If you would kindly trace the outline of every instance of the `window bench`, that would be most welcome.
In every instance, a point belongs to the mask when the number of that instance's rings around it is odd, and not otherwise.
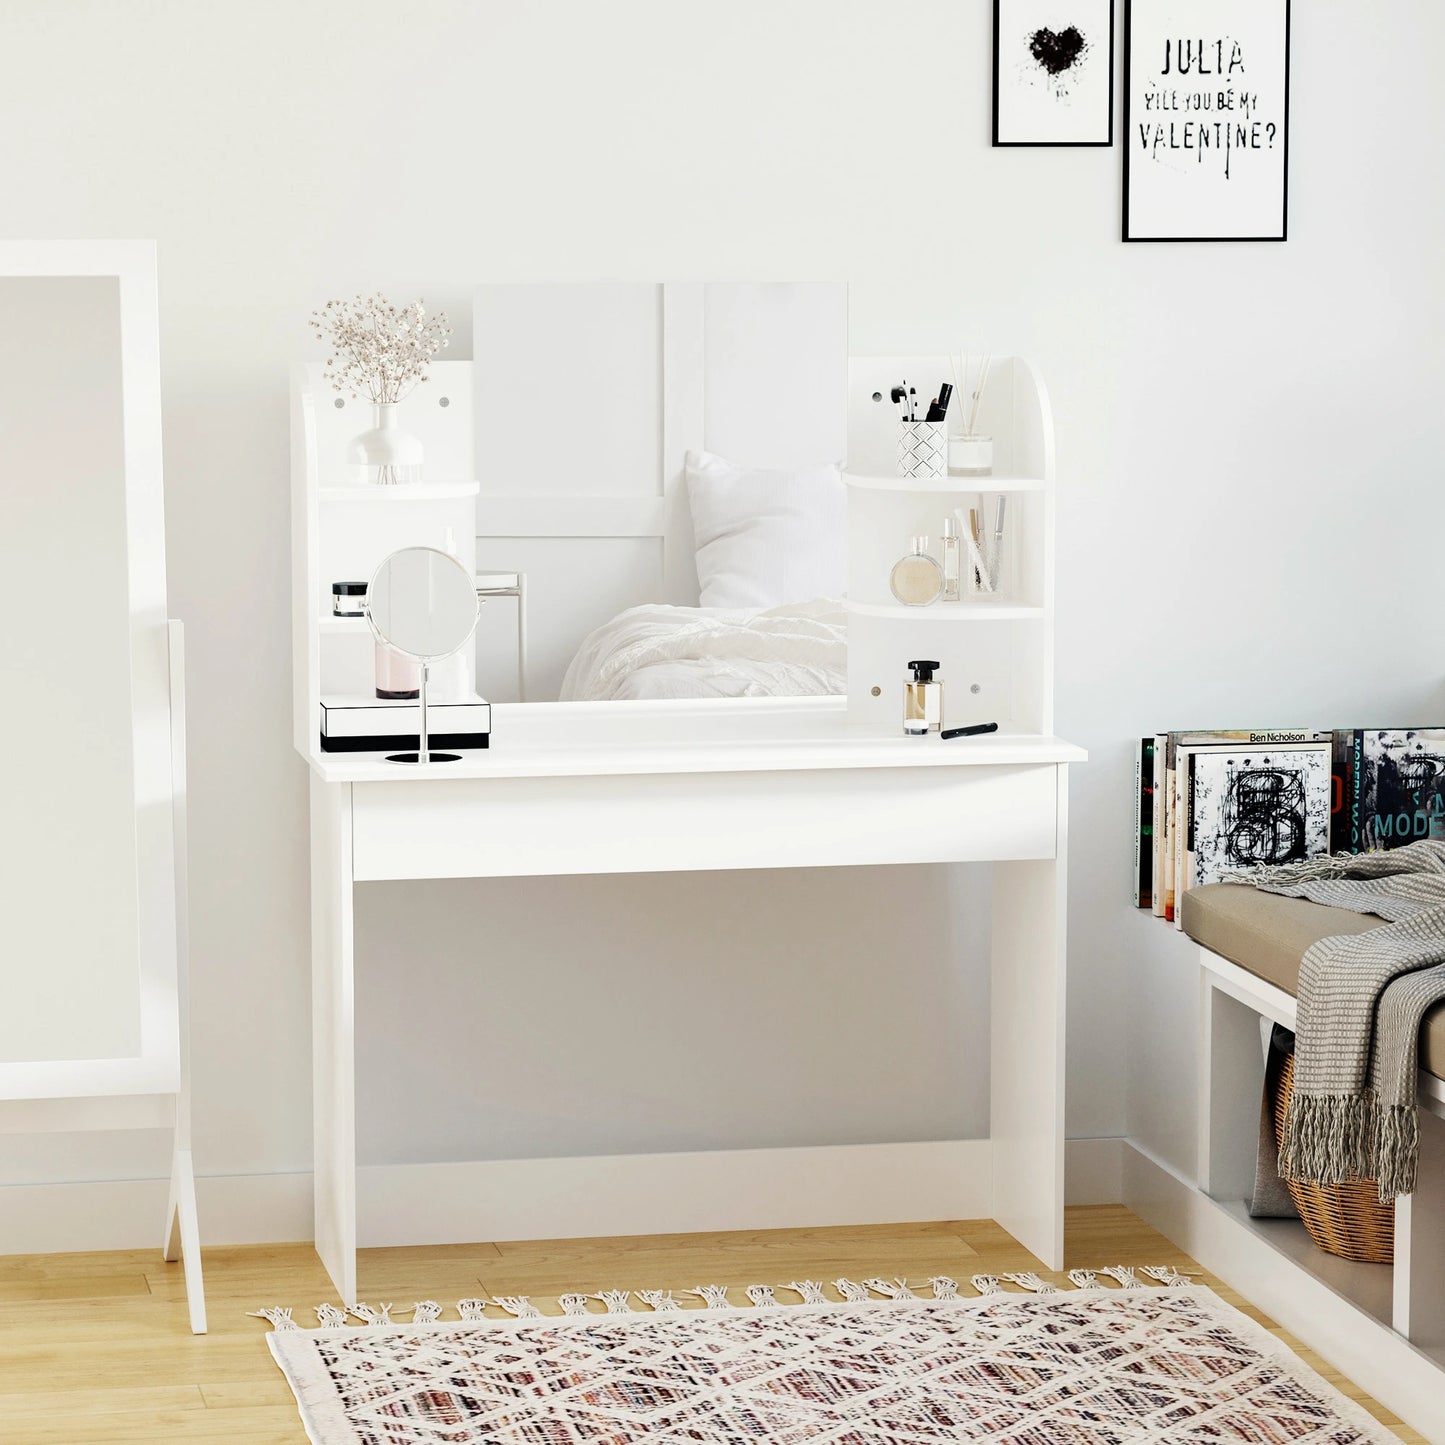
[[[1401,1368],[1415,1369],[1399,1351],[1402,1340],[1439,1370],[1439,1439],[1445,1439],[1445,1005],[1435,1006],[1422,1023],[1419,1085],[1421,1141],[1420,1179],[1415,1194],[1396,1201],[1394,1265],[1362,1264],[1339,1259],[1315,1249],[1298,1220],[1249,1219],[1246,1202],[1252,1192],[1265,1066],[1266,1019],[1294,1030],[1299,970],[1303,955],[1318,939],[1383,927],[1382,919],[1224,883],[1197,887],[1183,896],[1182,928],[1200,948],[1202,1034],[1200,1052],[1198,1187],[1240,1227],[1266,1242],[1296,1269],[1327,1286],[1349,1317],[1333,1321],[1330,1330],[1347,1323],[1357,1361],[1399,1378]],[[1368,1386],[1380,1397],[1390,1394],[1377,1376]],[[1366,1368],[1355,1375],[1365,1384]]]

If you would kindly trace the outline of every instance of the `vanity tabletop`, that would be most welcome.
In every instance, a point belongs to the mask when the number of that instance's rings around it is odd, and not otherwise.
[[[1086,751],[1057,737],[1007,732],[952,739],[875,736],[849,727],[844,698],[828,697],[581,703],[493,704],[491,747],[462,753],[460,761],[411,767],[387,762],[384,753],[310,753],[307,761],[324,782],[351,783],[687,773],[930,767],[1051,765],[1086,761]]]

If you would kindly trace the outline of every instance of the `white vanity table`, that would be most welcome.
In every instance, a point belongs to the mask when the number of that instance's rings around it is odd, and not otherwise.
[[[316,1247],[346,1303],[358,1298],[356,1248],[368,1235],[356,1159],[355,888],[376,881],[927,863],[993,863],[990,1152],[994,1217],[1052,1269],[1063,1265],[1065,916],[1068,766],[1084,753],[1052,735],[1052,442],[1046,403],[1028,366],[1005,366],[993,426],[1008,477],[920,483],[924,493],[1016,493],[1018,594],[1005,606],[942,604],[923,617],[859,598],[850,621],[850,698],[503,704],[494,707],[491,746],[452,763],[400,769],[378,755],[321,753],[315,733],[315,699],[349,664],[327,656],[323,604],[332,576],[363,574],[381,540],[365,515],[388,511],[387,546],[424,545],[455,519],[441,511],[473,500],[477,483],[369,501],[329,518],[318,423],[326,414],[313,371],[299,369],[293,387],[297,655],[296,744],[311,768]],[[692,566],[675,518],[683,451],[697,446],[736,456],[787,440],[820,456],[848,454],[881,472],[846,404],[883,363],[847,362],[841,288],[659,287],[658,505],[649,510],[630,497],[610,511],[595,496],[569,510],[584,526],[653,527],[669,578]],[[959,689],[953,721],[1000,720],[998,734],[945,742],[898,735],[902,656],[942,656]],[[884,485],[860,505],[849,557],[863,563],[884,519],[905,538],[915,509],[937,510],[940,498]],[[476,522],[480,547],[492,516],[516,518],[558,511],[553,497],[529,511],[528,497],[483,497]],[[780,368],[820,379],[812,393],[787,395],[783,413],[767,410]],[[525,313],[524,297],[500,300],[478,344],[498,346],[496,316]],[[487,1199],[477,1199],[468,1239],[489,1239]],[[773,292],[807,292],[798,312],[776,305]],[[478,374],[498,375],[495,359],[477,358]],[[890,685],[875,696],[868,682],[875,672]],[[471,423],[453,404],[447,423]],[[532,536],[572,536],[538,525]]]

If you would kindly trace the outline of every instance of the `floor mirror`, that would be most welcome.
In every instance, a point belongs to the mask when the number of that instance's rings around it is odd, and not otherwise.
[[[142,1128],[175,1131],[171,1192],[163,1230],[165,1258],[184,1257],[191,1327],[206,1329],[191,1160],[185,980],[185,808],[181,633],[167,617],[155,250],[139,242],[0,242],[0,429],[7,477],[0,489],[0,613],[6,619],[0,657],[0,747],[7,762],[0,788],[0,913],[7,934],[0,969],[0,1132],[23,1133]]]

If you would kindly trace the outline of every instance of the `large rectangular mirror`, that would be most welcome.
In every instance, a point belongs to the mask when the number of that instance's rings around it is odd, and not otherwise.
[[[172,801],[153,247],[123,243],[0,243],[0,449],[7,478],[0,490],[0,613],[5,619],[0,678],[5,701],[0,713],[0,913],[6,933],[0,961],[0,1097],[50,1097],[175,1088],[177,1046]]]
[[[478,479],[477,568],[526,576],[529,700],[626,701],[835,694],[846,690],[846,504],[840,470],[848,445],[848,293],[843,283],[485,284],[473,303],[473,384]],[[492,607],[479,630],[479,677],[505,681],[508,638],[501,608]]]

